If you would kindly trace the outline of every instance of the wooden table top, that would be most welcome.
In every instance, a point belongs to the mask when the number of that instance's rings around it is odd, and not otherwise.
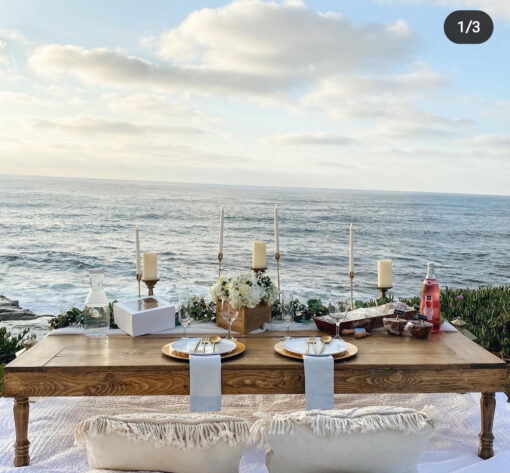
[[[117,335],[95,339],[80,335],[48,336],[4,368],[4,396],[94,395],[189,394],[189,378],[188,363],[171,359],[161,354],[161,347],[177,337],[151,335],[133,338],[127,335]],[[506,363],[459,333],[435,333],[427,340],[418,340],[407,337],[392,337],[376,330],[369,338],[347,340],[359,347],[359,354],[353,359],[335,363],[335,393],[390,392],[495,392],[505,390],[507,371]],[[244,355],[222,363],[222,388],[224,394],[304,393],[303,362],[286,358],[276,353],[273,347],[280,339],[281,334],[267,332],[238,338],[247,347]],[[296,336],[321,335],[317,330],[296,333]]]

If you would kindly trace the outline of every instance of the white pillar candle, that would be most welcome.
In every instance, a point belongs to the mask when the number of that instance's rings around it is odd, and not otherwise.
[[[252,262],[252,268],[257,269],[264,269],[267,267],[266,262],[266,243],[263,241],[253,241]]]
[[[222,254],[223,252],[223,241],[224,221],[224,210],[225,209],[221,208],[220,217],[220,221],[219,240],[219,248],[218,253]]]
[[[349,273],[352,273],[353,271],[353,225],[351,222],[350,227],[349,246]]]
[[[141,261],[140,248],[139,233],[139,229],[138,225],[136,225],[135,230],[136,251],[136,273],[137,275],[141,275]]]
[[[392,260],[378,260],[378,287],[387,288],[392,287]]]
[[[157,253],[143,253],[143,280],[153,280],[157,279]]]
[[[279,238],[278,219],[278,207],[279,206],[275,205],[274,210],[274,227],[275,247],[275,253],[279,253]]]

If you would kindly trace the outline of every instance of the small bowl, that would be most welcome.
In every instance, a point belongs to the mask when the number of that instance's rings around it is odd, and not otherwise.
[[[403,333],[408,320],[401,318],[385,317],[383,320],[384,329],[388,335],[401,336]]]
[[[407,328],[410,334],[413,338],[420,339],[424,339],[428,338],[433,328],[433,324],[429,322],[425,321],[416,320],[412,320],[408,322]]]

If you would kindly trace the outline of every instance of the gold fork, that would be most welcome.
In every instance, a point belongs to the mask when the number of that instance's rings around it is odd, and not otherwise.
[[[306,341],[306,343],[307,345],[305,354],[308,354],[309,352],[311,340],[311,338],[308,338]]]
[[[312,345],[314,353],[317,353],[316,342],[317,344],[315,337],[312,337],[310,342]]]
[[[202,340],[203,348],[203,352],[205,355],[206,351],[206,346],[209,342],[208,338],[203,338]]]

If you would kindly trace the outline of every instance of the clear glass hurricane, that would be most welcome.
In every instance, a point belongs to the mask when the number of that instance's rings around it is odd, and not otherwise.
[[[335,305],[331,299],[328,305],[329,316],[335,321],[336,327],[336,334],[335,339],[342,340],[340,333],[340,326],[341,322],[347,318],[349,310],[349,303],[346,301],[341,301]]]
[[[178,318],[180,323],[184,328],[184,334],[183,338],[187,338],[187,328],[190,323],[192,319],[191,315],[191,300],[190,293],[187,291],[179,293],[179,303]]]
[[[221,304],[221,315],[223,319],[227,322],[228,326],[228,331],[227,340],[236,340],[232,336],[231,330],[232,328],[232,324],[237,318],[239,314],[239,309],[234,309],[228,301],[222,299]]]
[[[290,331],[290,327],[293,321],[295,314],[295,308],[294,297],[293,293],[289,292],[280,292],[280,303],[281,309],[282,319],[287,329],[286,337],[283,337],[283,340],[291,340]]]

